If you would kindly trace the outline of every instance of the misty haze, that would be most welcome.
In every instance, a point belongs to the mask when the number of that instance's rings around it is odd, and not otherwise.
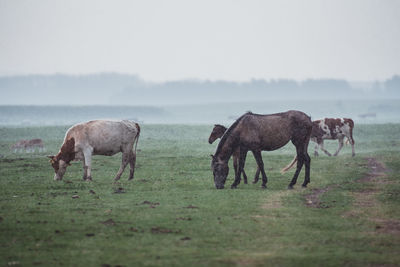
[[[314,118],[330,116],[338,117],[349,116],[362,123],[399,122],[400,77],[396,76],[381,82],[350,82],[345,80],[329,79],[307,80],[299,82],[292,80],[253,80],[246,82],[187,80],[166,82],[147,82],[135,75],[127,75],[110,73],[87,75],[37,75],[0,77],[1,101],[0,124],[9,125],[71,124],[84,120],[103,118],[118,118],[133,119],[146,123],[229,123],[246,111],[262,113],[274,113],[291,109],[303,110]],[[16,105],[24,105],[23,109]]]

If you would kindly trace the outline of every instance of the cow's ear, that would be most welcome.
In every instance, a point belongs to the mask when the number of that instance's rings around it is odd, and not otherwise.
[[[49,162],[53,164],[55,160],[54,161],[55,157],[54,155],[49,155],[46,157],[50,158]]]

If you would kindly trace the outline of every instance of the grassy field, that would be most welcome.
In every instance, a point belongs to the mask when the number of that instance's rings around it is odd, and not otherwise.
[[[74,163],[68,169],[63,181],[53,181],[53,171],[45,155],[57,153],[67,127],[0,128],[0,264],[4,266],[256,266],[400,266],[400,141],[398,137],[400,124],[358,125],[355,130],[356,157],[352,159],[350,146],[344,147],[339,157],[312,156],[310,186],[306,189],[300,188],[305,174],[302,172],[294,191],[286,189],[294,171],[281,176],[280,169],[293,159],[294,147],[290,144],[278,151],[262,153],[269,181],[267,190],[262,190],[259,184],[239,184],[238,189],[215,190],[209,162],[217,144],[209,145],[206,140],[213,126],[163,125],[143,125],[138,147],[137,168],[134,181],[127,182],[128,170],[115,185],[112,179],[119,167],[121,156],[108,157],[96,156],[93,161],[93,182],[82,182],[81,163]],[[9,147],[19,139],[42,137],[48,150],[42,153],[12,153]],[[256,166],[253,157],[249,154],[245,169],[250,178],[255,174]],[[326,147],[334,153],[338,142],[328,141]],[[233,182],[233,171],[231,167],[227,186]],[[313,151],[313,142],[308,149],[311,156]]]

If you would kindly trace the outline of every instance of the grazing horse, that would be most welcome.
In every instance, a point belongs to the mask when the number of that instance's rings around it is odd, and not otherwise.
[[[227,129],[227,128],[222,125],[216,124],[213,129],[210,135],[208,140],[209,144],[212,144],[216,139],[221,138]],[[233,156],[233,163],[235,174],[236,177],[238,170],[239,156],[240,152],[239,149],[236,149],[233,153],[232,158]],[[243,171],[243,175],[244,183],[247,184],[247,176],[244,170]]]
[[[262,175],[262,187],[266,189],[267,177],[264,170],[264,166],[261,154],[261,151],[272,151],[282,147],[291,141],[296,148],[297,155],[289,165],[284,170],[291,168],[297,161],[297,169],[288,187],[292,189],[303,166],[305,163],[305,178],[302,186],[305,188],[310,181],[310,164],[311,160],[307,151],[308,146],[312,129],[312,120],[303,112],[291,110],[286,112],[267,115],[254,114],[250,112],[243,115],[232,124],[226,131],[218,145],[216,152],[212,157],[212,161],[211,165],[214,177],[214,183],[217,189],[223,189],[227,177],[229,172],[228,161],[231,155],[238,149],[240,150],[239,161],[239,169],[235,176],[235,180],[231,187],[235,189],[240,182],[240,174],[243,170],[247,151],[252,151]]]
[[[61,180],[66,172],[66,169],[72,160],[79,160],[83,161],[83,168],[84,170],[83,179],[92,181],[91,172],[91,161],[92,155],[100,155],[111,156],[122,151],[122,160],[120,168],[114,180],[119,180],[124,170],[129,162],[130,168],[129,180],[133,179],[136,160],[136,149],[140,133],[140,128],[138,124],[127,120],[118,121],[96,120],[74,125],[67,131],[62,145],[58,154],[54,156],[49,156],[51,164],[55,171],[54,180]]]

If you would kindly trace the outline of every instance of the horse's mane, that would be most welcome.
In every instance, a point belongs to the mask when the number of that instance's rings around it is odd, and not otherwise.
[[[230,136],[232,132],[243,118],[244,117],[247,115],[252,114],[254,113],[250,112],[247,112],[240,117],[226,130],[219,143],[216,150],[215,155],[217,155],[222,148],[222,147],[226,141],[229,136]]]

